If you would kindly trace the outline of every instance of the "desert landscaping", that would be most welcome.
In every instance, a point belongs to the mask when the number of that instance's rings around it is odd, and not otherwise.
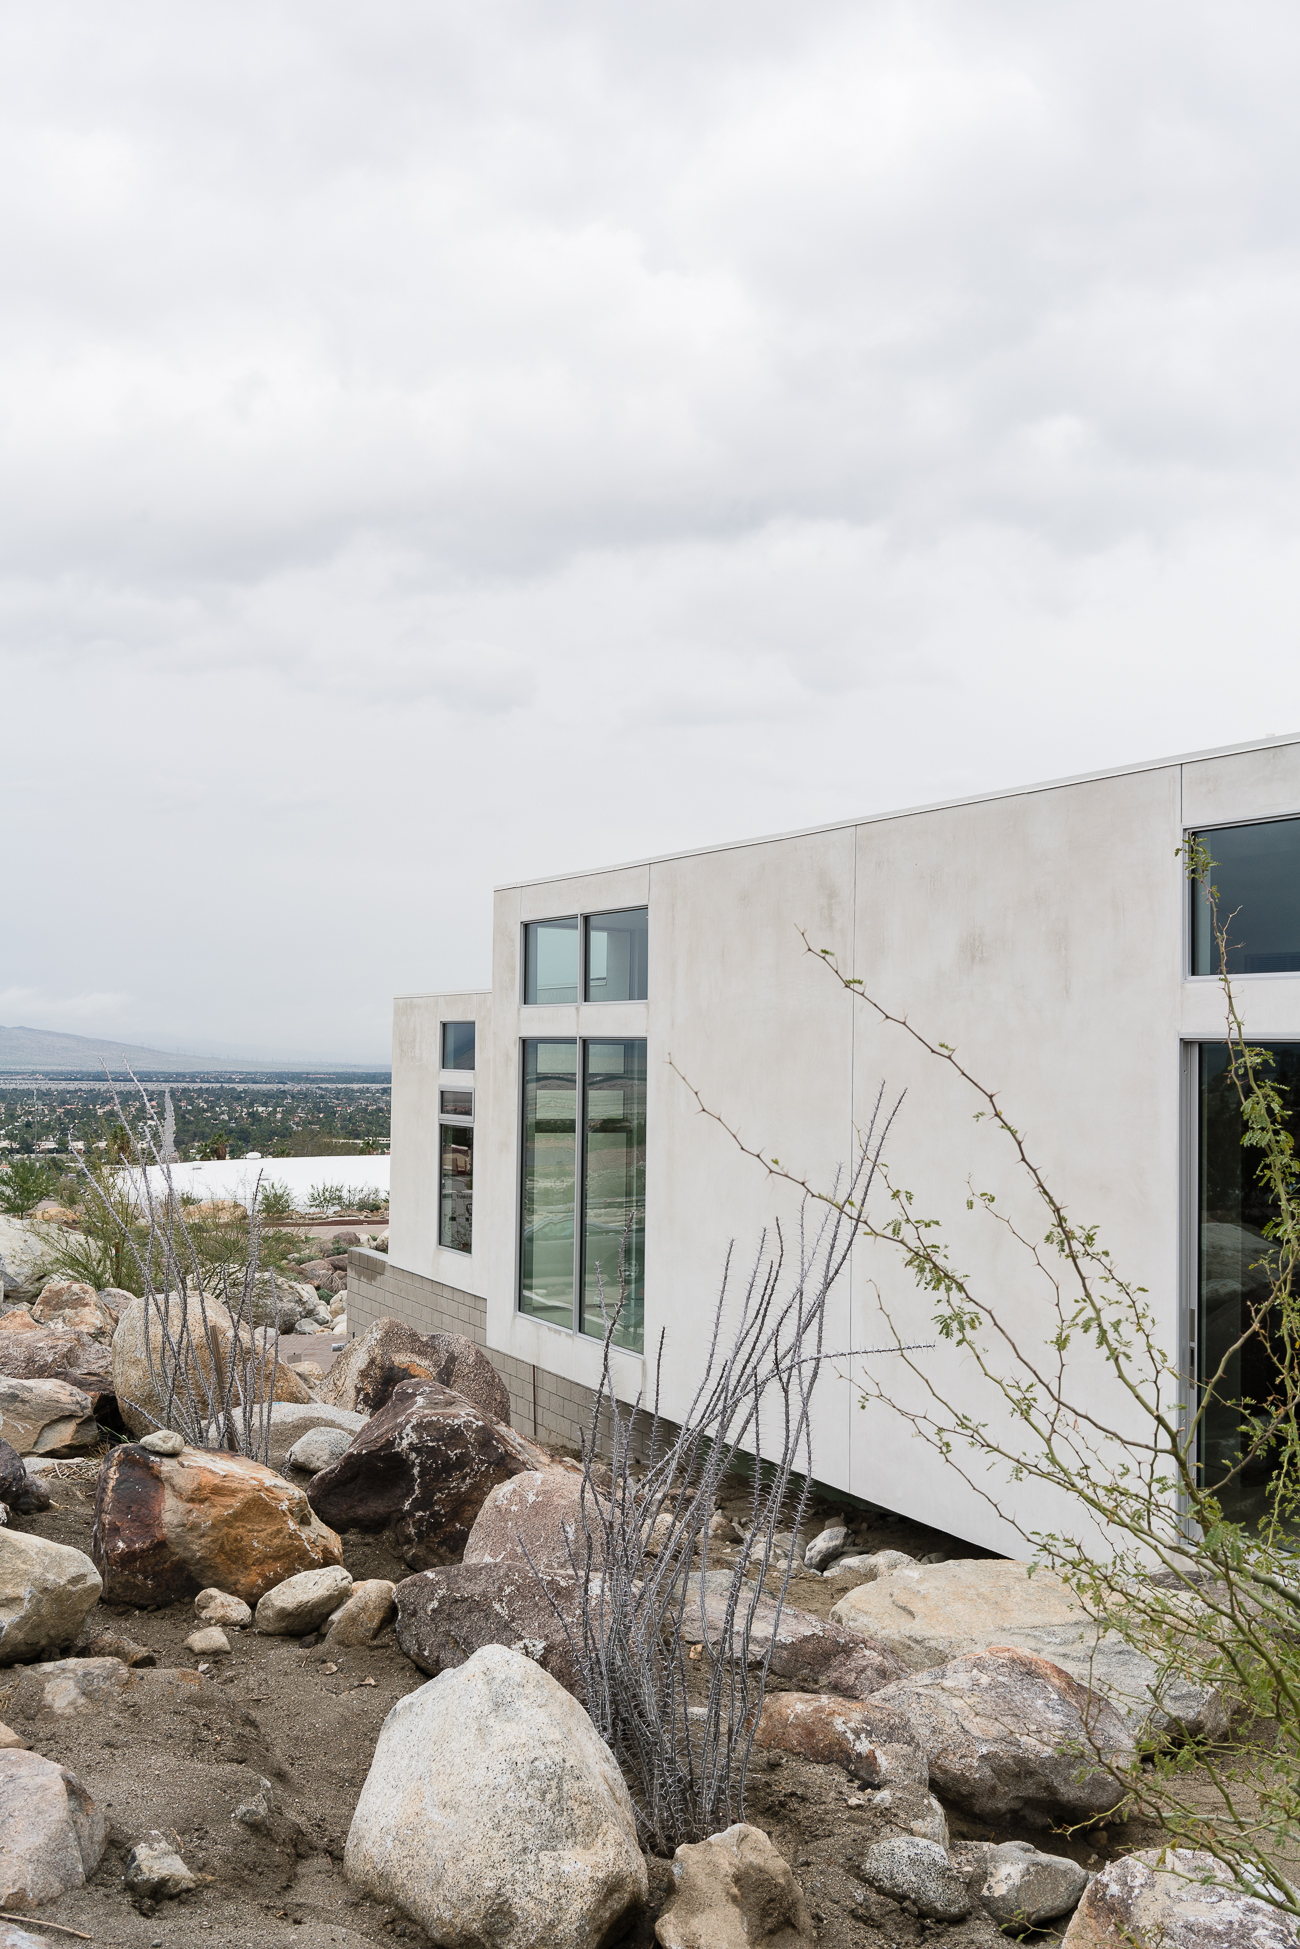
[[[1084,1946],[1180,1936],[1190,1902],[1222,1942],[1283,1949],[1291,1924],[1229,1884],[1187,1881],[1137,1821],[1116,1819],[1116,1768],[1137,1764],[1142,1740],[1222,1735],[1227,1711],[1218,1694],[1165,1682],[1120,1637],[1099,1635],[1063,1582],[874,1509],[813,1491],[800,1530],[757,1536],[753,1484],[733,1468],[698,1510],[671,1618],[685,1680],[674,1724],[703,1767],[718,1673],[762,1671],[746,1708],[743,1818],[660,1853],[648,1811],[597,1730],[589,1634],[616,1541],[591,1520],[615,1493],[608,1472],[511,1429],[508,1391],[481,1347],[384,1319],[346,1345],[346,1228],[303,1241],[254,1312],[227,1316],[214,1300],[186,1348],[197,1388],[245,1333],[243,1376],[265,1434],[264,1459],[185,1439],[181,1397],[162,1399],[161,1304],[137,1293],[24,1272],[24,1238],[50,1238],[50,1217],[7,1230],[0,1356],[0,1944],[223,1945],[435,1943],[457,1949],[596,1949],[619,1942],[688,1949],[992,1942],[1001,1931]],[[636,1558],[644,1582],[685,1518],[670,1494]],[[744,1632],[729,1592],[761,1582]]]

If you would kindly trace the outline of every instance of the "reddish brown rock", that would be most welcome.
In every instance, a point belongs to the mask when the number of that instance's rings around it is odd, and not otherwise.
[[[587,1539],[590,1532],[593,1565],[598,1566],[603,1556],[601,1532],[595,1511],[589,1508],[584,1528],[582,1505],[582,1473],[575,1467],[557,1466],[523,1472],[496,1486],[486,1498],[473,1525],[463,1556],[464,1564],[529,1563],[538,1571],[563,1575],[584,1574],[587,1567]]]
[[[855,1700],[792,1692],[767,1696],[756,1729],[756,1743],[761,1748],[788,1752],[817,1763],[839,1765],[871,1788],[927,1785],[927,1758],[906,1715],[873,1699]]]
[[[32,1320],[40,1326],[58,1326],[83,1334],[88,1338],[104,1343],[110,1342],[116,1321],[109,1309],[99,1298],[95,1288],[88,1284],[67,1279],[55,1279],[46,1285],[32,1309]]]
[[[387,1530],[401,1558],[414,1570],[459,1559],[484,1499],[495,1484],[535,1466],[537,1451],[454,1392],[431,1381],[405,1381],[394,1390],[386,1406],[363,1427],[337,1462],[311,1479],[306,1493],[320,1518],[338,1529]]]
[[[432,1380],[471,1401],[485,1417],[509,1427],[510,1405],[508,1389],[485,1352],[464,1336],[449,1334],[424,1335],[400,1321],[385,1318],[378,1321],[351,1343],[334,1363],[318,1393],[325,1403],[372,1415],[387,1403],[395,1387],[408,1380]]]
[[[878,1702],[905,1713],[927,1754],[931,1786],[943,1797],[983,1821],[1018,1816],[1034,1824],[1089,1819],[1110,1811],[1123,1797],[1123,1787],[1107,1768],[1107,1762],[1122,1773],[1134,1756],[1131,1736],[1115,1707],[1046,1659],[1014,1647],[992,1646],[890,1685],[877,1695]]]
[[[771,1645],[771,1671],[809,1691],[821,1690],[846,1698],[869,1698],[904,1675],[905,1667],[893,1653],[858,1632],[842,1631],[790,1605],[782,1606],[778,1621],[776,1602],[761,1597],[756,1608],[749,1643],[749,1662],[758,1663]],[[726,1590],[730,1573],[709,1573],[718,1580],[706,1589],[703,1614],[700,1608],[698,1579],[692,1579],[682,1622],[682,1635],[688,1643],[721,1644],[725,1630]],[[741,1626],[753,1587],[747,1584],[741,1592],[733,1622],[732,1650],[739,1657],[742,1647]]]
[[[462,1664],[485,1644],[497,1644],[523,1651],[580,1700],[583,1693],[565,1621],[576,1643],[581,1643],[578,1586],[571,1577],[545,1576],[539,1581],[524,1563],[496,1565],[453,1565],[427,1570],[396,1585],[397,1639],[404,1653],[421,1669],[433,1675]]]
[[[112,1451],[100,1470],[91,1550],[104,1581],[106,1603],[155,1604],[186,1600],[212,1585],[252,1603],[291,1576],[341,1562],[340,1538],[316,1518],[303,1493],[272,1471],[239,1455],[187,1448],[174,1458],[127,1444]]]

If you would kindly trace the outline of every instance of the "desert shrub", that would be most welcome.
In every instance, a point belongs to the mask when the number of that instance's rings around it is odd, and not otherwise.
[[[654,1405],[647,1416],[615,1395],[610,1356],[622,1303],[607,1321],[601,1382],[583,1446],[581,1529],[569,1551],[581,1594],[580,1624],[569,1632],[590,1714],[630,1780],[642,1840],[661,1856],[743,1819],[747,1768],[793,1559],[784,1559],[773,1626],[762,1655],[756,1655],[754,1632],[778,1529],[801,1526],[812,1477],[810,1403],[821,1370],[826,1301],[850,1251],[885,1129],[878,1105],[857,1169],[842,1198],[809,1238],[802,1228],[789,1272],[779,1226],[771,1253],[763,1241],[738,1303],[732,1289],[730,1253],[717,1298],[709,1358],[680,1430],[660,1419],[657,1400],[665,1340],[658,1349]],[[751,1520],[715,1621],[717,1597],[705,1606],[711,1520],[723,1478],[746,1456],[753,1457]],[[709,1682],[703,1719],[689,1718],[688,1664],[694,1661],[681,1629],[688,1604],[706,1614],[701,1654]],[[633,1458],[648,1419],[643,1465]],[[608,1478],[598,1458],[611,1455]]]
[[[18,1156],[0,1169],[0,1212],[8,1216],[25,1217],[44,1199],[58,1195],[59,1174],[50,1166],[33,1158]]]
[[[339,1210],[344,1204],[345,1187],[341,1184],[331,1184],[323,1183],[311,1187],[307,1199],[307,1209],[325,1215]]]
[[[160,1419],[141,1403],[130,1404],[156,1426],[173,1428],[194,1446],[227,1449],[266,1462],[271,1432],[269,1412],[279,1360],[279,1333],[274,1324],[254,1335],[254,1302],[265,1257],[260,1219],[260,1179],[246,1211],[220,1211],[189,1220],[172,1178],[175,1126],[169,1092],[164,1093],[164,1116],[158,1119],[143,1089],[128,1070],[134,1099],[129,1112],[114,1095],[114,1105],[131,1141],[125,1168],[83,1169],[86,1241],[110,1242],[120,1261],[120,1277],[91,1283],[119,1285],[143,1298],[150,1318],[144,1340],[151,1381],[162,1410]],[[281,1266],[293,1241],[283,1236],[277,1243]]]
[[[263,1216],[269,1218],[283,1218],[291,1216],[295,1213],[296,1208],[293,1196],[287,1185],[280,1181],[272,1180],[262,1184],[260,1206]]]
[[[388,1200],[387,1196],[373,1187],[365,1186],[349,1186],[340,1188],[339,1208],[370,1214],[381,1212],[387,1208]]]

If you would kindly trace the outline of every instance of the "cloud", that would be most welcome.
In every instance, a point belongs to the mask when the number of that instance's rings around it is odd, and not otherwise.
[[[100,15],[58,0],[8,22],[0,71],[0,428],[0,695],[7,858],[4,979],[69,1013],[84,987],[112,1031],[375,1054],[385,1048],[392,992],[485,981],[491,883],[1260,735],[1300,722],[1297,581],[1300,259],[1292,202],[1299,23],[1277,6],[1032,6],[1026,0],[644,8],[390,0],[368,9],[127,4]]]

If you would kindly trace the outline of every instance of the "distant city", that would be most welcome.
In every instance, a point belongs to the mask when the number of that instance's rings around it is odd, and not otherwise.
[[[176,1150],[185,1161],[259,1154],[264,1157],[355,1155],[388,1151],[390,1132],[390,1077],[387,1071],[332,1073],[269,1072],[231,1079],[228,1073],[199,1071],[137,1078],[161,1115],[165,1090],[169,1091],[176,1121]],[[120,1126],[111,1086],[100,1074],[0,1076],[0,1155],[66,1155],[73,1152],[106,1160],[118,1148]],[[120,1100],[126,1101],[125,1079],[117,1085]]]

